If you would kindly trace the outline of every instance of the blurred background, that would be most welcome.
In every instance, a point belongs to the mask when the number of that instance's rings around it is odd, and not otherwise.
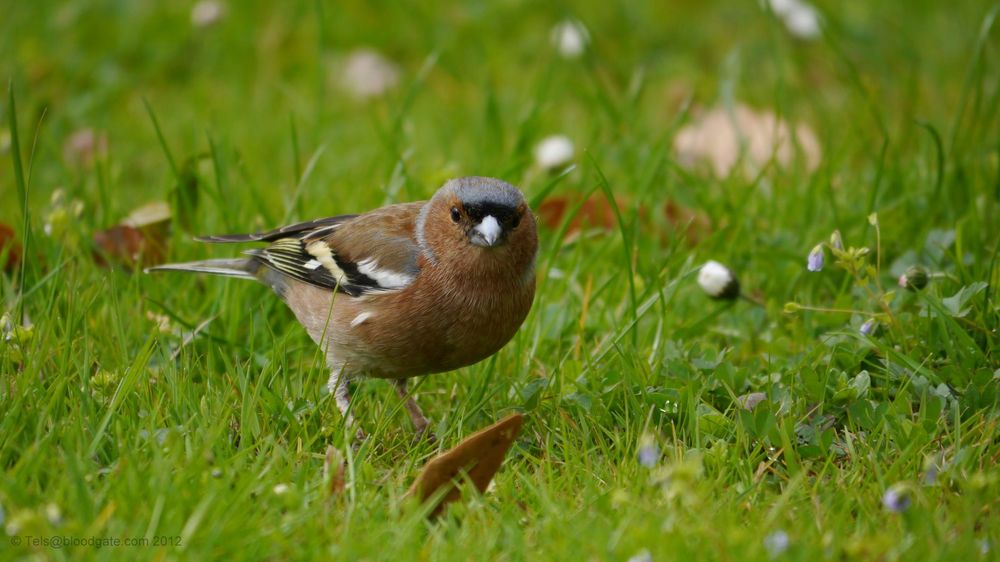
[[[296,186],[301,183],[298,217],[321,215],[427,196],[446,178],[463,174],[498,175],[531,191],[542,189],[545,178],[532,172],[535,145],[549,135],[566,135],[578,164],[594,156],[617,192],[676,199],[684,204],[718,212],[701,174],[691,178],[675,165],[691,163],[675,146],[677,130],[711,108],[746,106],[811,129],[809,168],[823,167],[820,181],[791,172],[765,179],[776,184],[822,182],[838,187],[844,170],[866,169],[869,174],[848,180],[870,186],[877,172],[890,177],[886,190],[914,178],[932,181],[933,170],[871,166],[882,150],[915,155],[935,149],[921,122],[930,123],[945,140],[956,134],[979,31],[989,2],[803,2],[787,0],[726,2],[373,2],[160,2],[112,1],[11,3],[0,25],[0,72],[14,84],[24,151],[34,143],[33,200],[38,205],[57,186],[101,204],[88,206],[92,221],[109,224],[151,197],[161,197],[174,181],[144,100],[156,116],[172,156],[224,190],[250,192],[254,197],[229,199],[224,214],[246,220],[259,215],[261,226],[279,222]],[[3,221],[15,220],[10,168],[1,173]],[[974,143],[996,122],[993,114],[959,135]],[[831,196],[846,204],[859,193],[838,189]],[[218,178],[212,164],[214,150],[224,163]],[[986,36],[987,56],[995,55],[996,41]],[[817,207],[798,219],[812,225]],[[9,131],[2,133],[5,153],[9,146]]]
[[[309,558],[382,559],[387,551],[421,559],[467,559],[470,547],[498,558],[598,559],[707,558],[775,557],[786,549],[800,558],[893,559],[919,552],[920,559],[971,560],[995,547],[996,435],[1000,202],[1000,5],[981,0],[847,0],[266,2],[262,1],[0,0],[0,73],[11,90],[0,97],[0,454],[0,520],[9,535],[177,535],[192,558]],[[372,439],[353,460],[346,480],[332,451],[352,455],[344,425],[323,385],[328,375],[321,355],[282,303],[261,286],[213,277],[132,275],[142,265],[234,255],[237,249],[194,243],[194,234],[245,232],[429,197],[448,177],[494,175],[522,187],[541,220],[537,302],[517,336],[492,359],[415,386],[442,446],[515,411],[528,413],[525,427],[492,491],[445,525],[429,528],[420,516],[400,519],[400,495],[438,445],[413,442],[405,414],[384,381],[356,384],[354,403]],[[697,268],[711,259],[739,279],[748,303],[711,300]]]

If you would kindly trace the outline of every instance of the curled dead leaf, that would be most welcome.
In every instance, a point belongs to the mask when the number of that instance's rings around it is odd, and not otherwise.
[[[109,266],[113,263],[124,265],[132,269],[139,269],[163,263],[166,253],[166,240],[158,240],[141,230],[125,225],[119,225],[94,233],[94,243],[96,248],[94,259],[99,265]]]
[[[120,224],[94,234],[94,259],[99,265],[108,266],[114,263],[124,265],[131,269],[138,269],[160,264],[164,262],[167,254],[169,229],[171,215],[170,206],[166,202],[156,201],[142,206],[132,211]]]
[[[522,414],[512,414],[493,425],[479,431],[468,437],[452,449],[436,457],[427,463],[408,491],[405,497],[417,497],[422,503],[434,498],[440,498],[429,515],[435,518],[448,504],[460,498],[458,482],[464,479],[470,480],[480,493],[484,493],[501,465],[507,452],[520,432],[524,418]]]

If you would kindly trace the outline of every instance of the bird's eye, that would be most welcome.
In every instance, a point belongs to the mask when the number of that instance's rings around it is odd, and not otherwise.
[[[459,222],[461,218],[461,214],[458,208],[456,207],[452,207],[451,210],[451,218],[455,223]]]
[[[516,215],[511,219],[510,224],[510,228],[516,228],[519,224],[521,219],[521,215]]]

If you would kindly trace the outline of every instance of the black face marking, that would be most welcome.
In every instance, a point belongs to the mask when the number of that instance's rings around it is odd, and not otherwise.
[[[460,204],[456,206],[469,218],[467,226],[471,237],[474,228],[482,223],[487,216],[492,216],[501,226],[504,235],[518,226],[526,208],[523,196],[516,188],[500,180],[480,177],[468,177],[454,180],[447,185]]]
[[[475,203],[465,203],[465,211],[475,224],[480,223],[487,216],[492,216],[502,225],[506,227],[512,225],[515,220],[519,220],[520,214],[516,208],[508,205],[489,202],[479,202]]]

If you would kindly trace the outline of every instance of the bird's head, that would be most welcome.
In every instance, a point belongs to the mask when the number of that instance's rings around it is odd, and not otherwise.
[[[511,261],[511,265],[519,264],[527,257],[533,263],[537,247],[537,235],[535,221],[522,193],[512,185],[497,179],[481,177],[464,177],[448,181],[422,209],[417,226],[417,234],[421,244],[433,259],[453,257],[465,260],[477,259],[489,261]]]

